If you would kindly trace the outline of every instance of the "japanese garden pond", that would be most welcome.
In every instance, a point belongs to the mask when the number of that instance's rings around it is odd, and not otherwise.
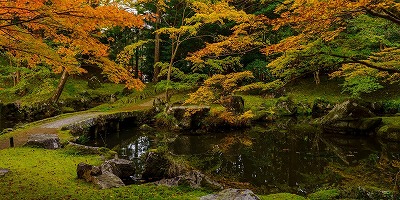
[[[318,188],[331,187],[346,187],[350,185],[361,183],[384,186],[389,189],[394,187],[393,179],[399,169],[393,167],[390,163],[400,161],[400,144],[380,141],[373,137],[359,136],[330,135],[321,133],[319,129],[309,126],[307,120],[295,120],[288,118],[275,123],[257,124],[248,129],[194,135],[189,133],[176,133],[165,131],[157,131],[145,132],[140,130],[136,127],[123,129],[118,133],[100,134],[97,140],[90,141],[87,145],[105,146],[119,152],[119,156],[140,162],[139,157],[148,150],[154,148],[163,143],[173,155],[181,156],[190,161],[192,166],[229,185],[236,187],[248,187],[260,193],[290,192],[304,195],[313,192]],[[383,169],[387,171],[382,175]]]

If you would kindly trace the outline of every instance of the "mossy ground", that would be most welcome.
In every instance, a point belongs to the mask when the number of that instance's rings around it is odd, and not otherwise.
[[[151,184],[139,185],[132,185],[115,189],[99,190],[93,185],[82,180],[78,180],[76,174],[76,167],[78,163],[83,162],[95,165],[99,165],[101,161],[99,156],[87,155],[80,155],[67,150],[48,150],[29,148],[9,148],[0,150],[0,168],[6,168],[11,170],[11,172],[0,178],[0,197],[5,200],[10,199],[197,199],[201,196],[206,195],[207,191],[195,190],[183,187],[171,187],[156,186]]]

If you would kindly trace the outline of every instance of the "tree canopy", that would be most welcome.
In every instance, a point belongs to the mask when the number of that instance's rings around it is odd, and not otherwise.
[[[105,30],[114,26],[133,27],[144,27],[143,17],[135,15],[122,9],[116,4],[104,1],[70,0],[55,0],[51,1],[39,0],[16,0],[14,1],[0,1],[0,44],[1,50],[16,59],[21,60],[27,63],[27,67],[33,67],[38,64],[46,64],[51,66],[55,73],[59,73],[64,70],[70,74],[81,73],[86,71],[80,67],[83,63],[95,64],[102,68],[103,72],[114,82],[126,82],[127,86],[131,88],[143,88],[141,82],[133,78],[128,71],[108,59],[108,46],[100,42],[100,38]]]

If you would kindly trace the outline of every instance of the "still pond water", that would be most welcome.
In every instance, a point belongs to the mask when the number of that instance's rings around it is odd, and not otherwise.
[[[292,192],[300,194],[307,194],[321,187],[338,186],[351,183],[355,178],[349,180],[344,177],[359,177],[360,181],[370,181],[379,185],[386,184],[388,188],[392,188],[390,181],[392,168],[384,168],[379,164],[384,161],[388,163],[394,160],[400,160],[400,148],[398,144],[378,141],[370,137],[350,137],[338,135],[329,135],[323,134],[317,129],[310,127],[307,120],[303,121],[290,119],[285,119],[278,123],[264,124],[259,124],[250,129],[212,133],[204,135],[177,134],[158,131],[146,133],[134,128],[125,129],[117,133],[103,135],[96,141],[92,141],[92,145],[106,146],[115,150],[123,156],[132,160],[136,160],[148,150],[156,147],[164,134],[168,136],[168,147],[172,154],[185,157],[195,167],[219,179],[230,183],[237,187],[250,187],[262,193],[283,192]],[[389,173],[382,176],[382,170]]]

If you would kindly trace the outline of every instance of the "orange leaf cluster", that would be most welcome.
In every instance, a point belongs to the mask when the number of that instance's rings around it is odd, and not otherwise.
[[[46,63],[53,67],[55,72],[60,72],[65,68],[70,74],[86,72],[80,66],[83,56],[88,57],[90,62],[97,63],[104,63],[104,73],[108,75],[116,82],[126,81],[136,85],[136,81],[128,81],[130,74],[127,72],[123,72],[115,65],[110,65],[106,57],[108,54],[108,46],[100,42],[99,39],[105,29],[115,26],[144,27],[143,17],[135,15],[120,8],[118,4],[112,3],[108,4],[97,1],[77,0],[14,0],[12,1],[0,1],[0,48],[7,52],[14,57],[23,60],[27,60],[30,67],[32,67],[39,63]],[[116,67],[115,70],[108,69]]]

